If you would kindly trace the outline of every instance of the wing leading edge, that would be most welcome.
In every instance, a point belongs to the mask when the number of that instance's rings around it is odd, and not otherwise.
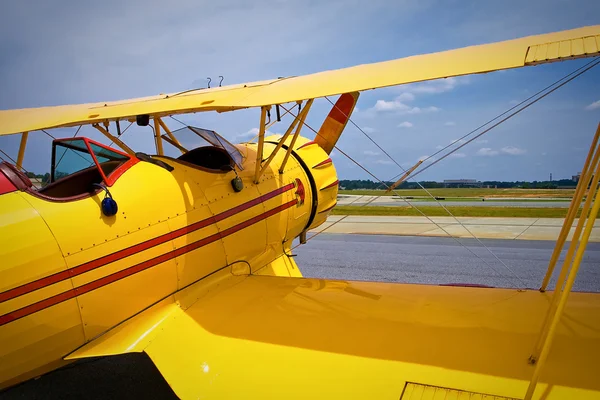
[[[229,111],[242,108],[266,106],[334,95],[441,78],[494,71],[582,57],[596,56],[600,54],[600,25],[587,27],[499,42],[363,65],[295,77],[206,89],[114,102],[0,111],[0,136],[43,129],[71,126],[123,119],[132,119],[137,115],[146,114],[161,116],[204,111]]]
[[[69,359],[143,351],[148,354],[178,396],[185,398],[399,398],[406,387],[432,386],[522,399],[533,371],[527,360],[541,325],[551,293],[532,291],[360,282],[262,276],[235,276],[223,271],[163,301],[71,354]],[[595,373],[595,364],[600,355],[600,294],[573,293],[537,390],[547,391],[548,398],[592,398],[600,395],[600,384]]]

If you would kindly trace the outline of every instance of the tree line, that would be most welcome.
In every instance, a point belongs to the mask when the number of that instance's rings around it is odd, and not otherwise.
[[[480,182],[482,187],[513,188],[538,189],[557,189],[560,187],[575,187],[578,183],[570,179],[562,179],[555,181],[484,181]],[[385,186],[382,182],[376,182],[369,180],[340,180],[340,187],[347,190],[364,189],[385,189],[386,185],[390,186],[395,182],[385,182]],[[445,188],[444,182],[427,181],[418,182],[425,188]],[[421,188],[417,182],[406,181],[398,186],[398,189],[416,189]]]

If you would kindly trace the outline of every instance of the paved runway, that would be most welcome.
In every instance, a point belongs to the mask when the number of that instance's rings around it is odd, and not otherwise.
[[[294,250],[296,260],[305,276],[310,277],[436,284],[453,283],[472,283],[503,287],[520,286],[537,287],[543,277],[554,243],[550,241],[502,240],[481,239],[519,278],[516,278],[484,248],[473,239],[460,239],[470,251],[451,238],[367,235],[323,234]],[[174,394],[150,360],[143,354],[128,355],[83,361],[0,393],[0,399],[56,399],[60,398],[115,399],[148,398],[157,399],[175,399]],[[591,243],[588,247],[581,270],[575,285],[577,290],[600,291],[600,243]]]
[[[555,243],[551,241],[480,239],[493,254],[474,239],[459,239],[435,237],[396,236],[386,235],[330,234],[324,233],[294,251],[297,255],[296,261],[305,276],[310,277],[432,284],[469,283],[501,287],[522,287],[537,288],[543,279]],[[575,290],[600,292],[600,243],[589,243],[575,286]],[[566,251],[562,252],[561,261]]]

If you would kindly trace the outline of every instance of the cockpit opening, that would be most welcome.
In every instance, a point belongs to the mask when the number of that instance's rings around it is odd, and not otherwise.
[[[125,171],[122,167],[129,161],[133,160],[131,156],[85,138],[70,138],[53,140],[52,163],[50,177],[50,183],[37,191],[37,194],[47,197],[63,199],[84,197],[98,190],[95,184],[103,183],[108,186],[112,186],[120,174]],[[120,173],[116,173],[119,169]]]
[[[172,132],[172,137],[169,135],[162,135],[162,139],[185,152],[181,156],[177,157],[177,160],[192,164],[210,172],[223,172],[230,171],[235,165],[239,170],[243,170],[243,157],[240,151],[233,145],[224,138],[214,131],[190,126]]]

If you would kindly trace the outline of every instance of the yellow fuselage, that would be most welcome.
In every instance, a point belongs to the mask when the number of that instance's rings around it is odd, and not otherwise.
[[[173,159],[157,157],[175,168],[172,172],[151,163],[139,162],[124,173],[109,190],[119,206],[117,216],[105,217],[100,210],[101,193],[79,200],[65,202],[48,200],[26,191],[15,191],[0,196],[0,363],[0,389],[64,365],[63,357],[141,311],[221,269],[228,268],[235,272],[284,276],[302,276],[289,253],[292,241],[303,232],[322,223],[335,203],[337,195],[337,177],[330,159],[319,146],[300,137],[282,173],[278,172],[286,151],[278,153],[257,184],[253,183],[256,154],[256,144],[237,145],[245,158],[243,171],[237,172],[244,184],[242,192],[234,192],[231,183],[235,172],[209,172]],[[277,144],[266,139],[264,156],[268,157]]]

